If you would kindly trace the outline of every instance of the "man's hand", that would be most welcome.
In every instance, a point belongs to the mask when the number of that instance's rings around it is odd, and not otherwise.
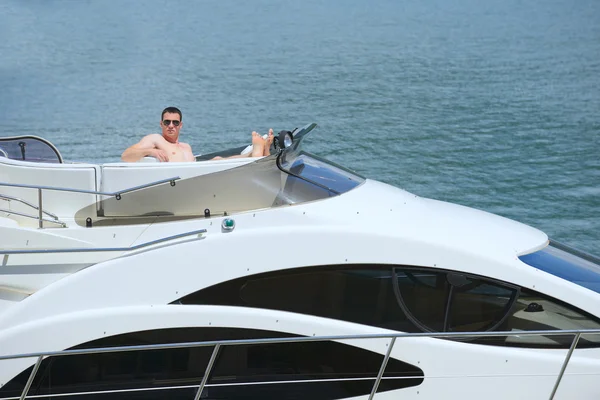
[[[152,148],[149,155],[155,158],[161,162],[168,162],[169,160],[168,154],[164,151],[160,149],[156,148],[153,149]]]

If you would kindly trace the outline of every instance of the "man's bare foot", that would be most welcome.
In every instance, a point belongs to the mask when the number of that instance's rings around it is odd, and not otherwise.
[[[263,156],[269,156],[270,154],[270,148],[273,142],[274,138],[273,129],[269,129],[269,132],[267,137],[265,140],[265,144]]]
[[[252,143],[253,147],[251,157],[262,157],[264,153],[265,144],[265,140],[260,134],[253,130],[252,135]]]

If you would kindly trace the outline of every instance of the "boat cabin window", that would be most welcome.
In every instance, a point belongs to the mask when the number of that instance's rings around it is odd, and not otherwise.
[[[383,360],[383,355],[350,345],[330,341],[321,342],[288,343],[226,346],[221,348],[201,398],[222,399],[264,399],[305,398],[325,400],[369,395]],[[207,367],[213,350],[212,346],[191,348],[120,352],[45,358],[27,395],[41,398],[50,395],[79,399],[95,398],[116,400],[145,399],[161,399],[186,400],[193,399]],[[75,349],[224,340],[292,337],[286,333],[260,330],[212,327],[208,328],[176,328],[137,332],[108,337],[78,345]],[[423,382],[424,372],[416,366],[390,358],[378,392],[416,386]],[[19,398],[33,368],[32,366],[0,388],[0,399],[10,397]]]
[[[552,241],[548,246],[543,249],[533,253],[525,255],[519,257],[521,261],[529,265],[556,276],[596,292],[600,294],[600,259],[591,255],[583,253],[579,251],[562,244]]]
[[[393,283],[397,285],[398,290],[399,304],[408,318],[423,331],[438,332],[468,332],[493,330],[508,316],[508,312],[518,294],[518,288],[504,286],[456,273],[410,270],[397,268]]]
[[[345,265],[304,268],[273,272],[240,278],[206,288],[179,299],[176,304],[204,304],[242,306],[273,309],[341,320],[405,332],[464,332],[553,330],[574,329],[599,329],[600,322],[592,316],[571,306],[528,289],[480,277],[450,271],[387,265]],[[569,348],[573,335],[560,336],[521,336],[480,338],[472,340],[480,344],[526,347]],[[578,347],[600,347],[600,335],[581,337]]]

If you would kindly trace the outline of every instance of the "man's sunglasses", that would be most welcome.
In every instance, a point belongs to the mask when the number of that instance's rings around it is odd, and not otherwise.
[[[176,127],[180,125],[180,121],[178,120],[163,120],[163,124],[166,126],[169,126],[172,122],[175,127]]]

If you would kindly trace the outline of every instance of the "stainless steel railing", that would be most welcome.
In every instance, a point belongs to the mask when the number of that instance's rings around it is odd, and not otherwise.
[[[25,200],[16,197],[4,195],[0,194],[0,199],[2,200],[11,201],[15,201],[26,205],[34,209],[39,211],[39,207]],[[41,211],[45,214],[49,216],[55,220],[58,220],[58,218],[55,214],[45,211]]]
[[[15,359],[37,358],[31,373],[19,398],[21,400],[25,399],[44,359],[50,357],[59,357],[89,354],[97,354],[121,352],[190,348],[215,346],[200,384],[184,386],[183,388],[197,388],[194,400],[199,400],[203,391],[206,386],[213,367],[221,349],[227,346],[306,342],[335,341],[358,339],[391,339],[381,364],[368,400],[373,399],[377,391],[395,343],[397,339],[408,338],[441,338],[446,339],[517,336],[545,336],[572,335],[573,339],[561,367],[553,387],[549,400],[553,399],[563,377],[568,364],[582,335],[600,335],[600,329],[588,329],[586,330],[549,330],[541,331],[467,332],[457,333],[451,332],[429,333],[394,333],[325,336],[234,340],[211,341],[130,346],[56,351],[31,353],[0,356],[0,361]],[[113,390],[100,392],[95,391],[76,393],[85,394],[137,392],[148,390],[165,390],[179,388],[183,386],[176,387]],[[73,396],[75,393],[51,394],[52,397]],[[13,397],[0,400],[18,399]],[[334,379],[334,381],[341,381],[344,379]],[[219,386],[227,386],[226,383]],[[41,396],[29,396],[32,398]]]
[[[75,193],[91,194],[109,196],[114,196],[116,200],[120,200],[123,194],[141,189],[159,185],[169,182],[171,186],[175,186],[175,181],[180,179],[180,176],[164,179],[146,184],[136,186],[113,192],[107,192],[70,188],[49,186],[17,184],[12,183],[0,182],[0,186],[9,187],[14,187],[32,189],[38,189],[38,203],[37,207],[29,202],[27,204],[37,209],[38,213],[39,228],[43,228],[44,219],[42,214],[53,215],[43,211],[43,196],[42,191],[45,190],[62,191]]]
[[[6,255],[19,254],[40,254],[63,253],[78,253],[101,252],[119,252],[132,251],[152,245],[181,238],[183,237],[206,233],[207,229],[201,229],[168,236],[133,246],[127,247],[112,247],[100,248],[102,247],[80,248],[32,249],[10,250],[6,250],[0,249],[0,254]]]
[[[12,210],[4,209],[0,208],[0,212],[3,212],[9,215],[13,214],[32,219],[39,220],[39,215],[35,215],[24,213],[19,212]],[[67,225],[63,222],[57,219],[52,219],[42,218],[42,221],[45,222],[57,224],[61,226],[62,227],[66,227]]]

